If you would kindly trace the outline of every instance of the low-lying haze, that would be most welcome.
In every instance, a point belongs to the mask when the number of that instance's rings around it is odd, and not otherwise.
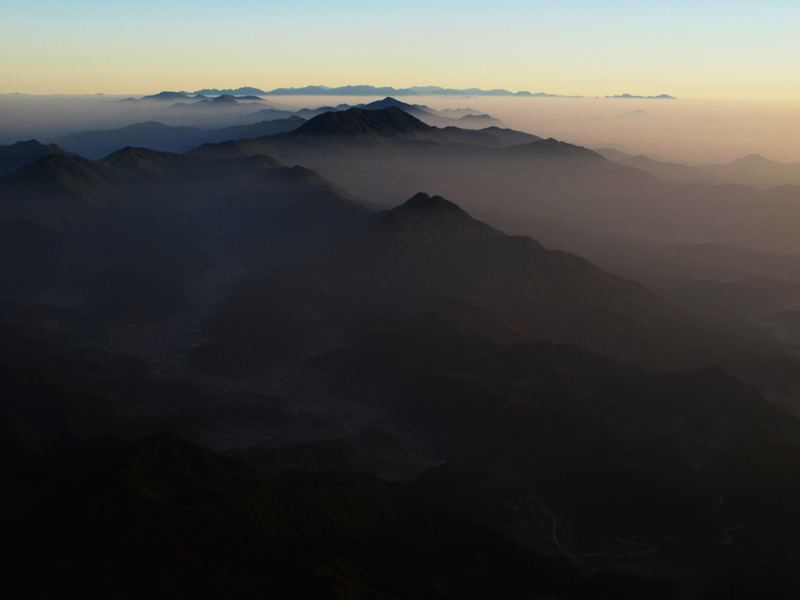
[[[498,118],[511,128],[594,148],[612,147],[631,154],[645,154],[667,160],[692,164],[724,163],[751,154],[759,154],[776,162],[800,162],[800,108],[794,101],[766,101],[677,99],[673,100],[581,98],[452,97],[405,97],[407,102],[427,105],[435,109],[471,108]],[[264,103],[236,107],[234,111],[193,112],[174,107],[172,102],[162,104],[121,102],[123,96],[56,96],[0,95],[0,145],[33,138],[45,143],[67,134],[96,129],[109,129],[152,120],[168,124],[212,128],[254,122],[247,117],[261,108],[273,107],[292,110],[369,102],[378,98],[360,97],[290,96],[266,97]]]

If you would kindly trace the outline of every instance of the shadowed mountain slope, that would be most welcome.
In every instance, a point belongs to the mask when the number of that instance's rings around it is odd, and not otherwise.
[[[367,328],[426,311],[440,311],[472,334],[502,341],[547,340],[576,343],[599,353],[642,364],[693,364],[701,335],[695,323],[635,283],[604,273],[583,259],[565,252],[549,251],[530,238],[507,236],[476,220],[454,204],[437,196],[417,195],[373,223],[310,255],[291,261],[266,276],[244,281],[208,323],[209,330],[221,338],[247,337],[270,331],[298,339]]]
[[[99,162],[57,153],[0,179],[0,227],[3,251],[0,261],[0,291],[13,297],[32,299],[43,293],[55,294],[65,303],[83,305],[112,320],[120,315],[140,313],[150,320],[190,308],[185,295],[192,283],[213,265],[223,251],[216,246],[220,237],[260,225],[262,237],[272,227],[275,216],[312,192],[324,190],[344,199],[349,196],[312,171],[299,167],[287,167],[275,158],[261,153],[230,158],[207,158],[128,147]],[[299,228],[304,216],[297,214],[292,226]],[[239,243],[239,251],[245,255],[251,246]]]
[[[399,108],[393,106],[379,110],[366,110],[354,108],[343,112],[329,112],[318,116],[296,129],[295,136],[344,135],[360,135],[365,136],[387,134],[402,136],[413,136],[429,132],[431,128]]]
[[[559,532],[566,521],[577,536],[571,538],[571,551],[592,566],[634,550],[618,543],[646,535],[654,556],[629,559],[642,566],[660,561],[714,570],[732,560],[724,532],[736,522],[747,523],[747,537],[736,537],[737,557],[781,559],[792,546],[800,521],[793,507],[800,489],[789,475],[800,460],[800,429],[798,422],[764,400],[756,391],[716,367],[660,374],[592,355],[576,347],[541,343],[503,346],[464,334],[444,317],[429,314],[407,320],[394,329],[360,339],[353,346],[313,359],[339,374],[333,388],[337,395],[387,407],[394,421],[423,435],[432,436],[445,456],[489,469],[512,472],[558,520]],[[741,468],[743,456],[751,468]]]

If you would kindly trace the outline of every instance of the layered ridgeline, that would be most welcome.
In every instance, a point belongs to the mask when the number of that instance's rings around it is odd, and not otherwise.
[[[2,286],[5,294],[21,300],[44,299],[89,307],[111,323],[130,317],[157,320],[224,301],[208,324],[199,365],[261,365],[245,357],[261,346],[274,359],[285,349],[327,338],[331,344],[398,319],[430,311],[445,312],[467,330],[503,342],[543,340],[577,344],[600,354],[659,368],[707,364],[741,348],[726,344],[718,351],[719,336],[633,282],[607,274],[576,255],[548,250],[529,238],[507,236],[474,219],[456,205],[437,196],[418,195],[387,214],[375,213],[311,170],[285,166],[262,140],[247,140],[203,147],[184,155],[129,148],[98,162],[57,153],[0,179],[3,240]],[[389,148],[451,148],[464,155],[488,149],[457,139],[503,140],[494,133],[430,128],[397,108],[372,111],[349,111],[321,115],[290,134],[275,137],[313,149],[317,144],[374,149],[378,138]],[[574,165],[609,162],[584,149],[548,139],[502,149],[536,162],[541,155]],[[249,269],[249,275],[233,288],[229,286]],[[755,343],[750,335],[742,344]]]
[[[344,193],[312,171],[299,167],[288,167],[272,156],[261,155],[227,159],[207,159],[129,147],[98,162],[56,153],[0,179],[0,228],[3,247],[0,279],[3,295],[26,301],[43,295],[64,302],[89,305],[110,315],[145,314],[153,318],[189,308],[189,286],[215,265],[223,271],[230,262],[219,237],[244,228],[263,227],[262,234],[269,236],[271,219],[314,192],[327,191],[335,196]],[[195,302],[214,291],[197,292]],[[249,251],[239,242],[239,253]]]
[[[239,125],[209,130],[186,126],[170,126],[154,121],[134,124],[118,129],[90,131],[75,133],[59,138],[58,142],[70,151],[92,159],[98,159],[129,146],[169,152],[182,152],[205,143],[216,143],[239,139],[260,137],[293,130],[306,120],[296,115],[280,119],[266,120],[251,124]]]
[[[159,98],[142,98],[143,108],[137,109],[137,117],[147,116],[148,121],[135,123],[119,128],[76,132],[51,140],[68,151],[93,159],[98,159],[128,146],[142,147],[162,151],[179,152],[206,143],[216,143],[236,139],[253,138],[290,131],[298,127],[306,120],[323,113],[345,111],[354,107],[346,104],[301,109],[296,111],[277,108],[265,103],[242,102],[231,96],[222,96],[212,99],[192,99],[179,97],[159,95]],[[439,111],[424,105],[410,104],[391,98],[354,106],[364,110],[378,110],[390,107],[396,107],[432,126],[444,127],[451,126],[467,129],[500,128],[506,127],[500,120],[472,109],[462,109]],[[167,108],[161,105],[169,99],[181,101]],[[226,126],[211,126],[218,122],[233,123]]]
[[[218,314],[207,321],[206,330],[214,340],[209,346],[219,349],[219,361],[227,350],[226,364],[243,364],[242,349],[252,349],[254,340],[276,335],[283,340],[346,339],[393,324],[415,315],[438,314],[467,334],[507,343],[543,340],[577,344],[594,352],[627,361],[659,367],[702,364],[721,359],[724,353],[716,349],[717,334],[669,305],[637,283],[607,274],[587,261],[569,253],[548,250],[530,238],[506,235],[471,217],[458,206],[442,198],[421,193],[367,225],[342,234],[332,243],[302,256],[290,257],[284,264],[265,274],[251,273],[217,309]]]
[[[684,243],[723,243],[764,250],[785,252],[800,250],[795,226],[800,208],[800,190],[790,186],[761,191],[746,186],[683,184],[672,183],[637,168],[611,161],[594,152],[563,142],[519,135],[492,128],[475,131],[449,127],[433,128],[396,106],[374,111],[358,109],[320,114],[292,132],[256,139],[279,153],[283,160],[307,165],[357,195],[394,206],[422,188],[452,199],[464,208],[504,229],[544,236],[551,224],[589,231]]]
[[[646,574],[704,579],[737,561],[786,557],[800,531],[796,510],[800,497],[792,475],[800,461],[797,423],[748,386],[712,364],[747,366],[761,360],[772,379],[797,372],[790,350],[749,330],[725,331],[703,324],[633,281],[609,274],[573,253],[549,250],[529,237],[505,235],[442,196],[412,192],[390,211],[364,201],[398,194],[418,181],[451,186],[474,199],[481,185],[497,188],[479,206],[500,212],[527,196],[529,215],[546,216],[583,206],[571,222],[648,231],[653,206],[677,220],[684,200],[659,204],[657,193],[701,188],[670,186],[643,172],[611,162],[584,148],[501,129],[432,128],[397,107],[325,112],[288,133],[201,146],[183,155],[130,147],[97,161],[55,152],[0,178],[2,322],[0,341],[2,455],[9,510],[31,510],[43,487],[65,484],[12,532],[19,541],[32,526],[62,546],[80,529],[102,548],[133,547],[133,563],[166,590],[208,581],[203,589],[241,595],[262,583],[259,558],[281,560],[278,571],[324,593],[339,585],[397,597],[469,597],[479,581],[487,597],[599,596],[579,574],[620,567]],[[279,471],[289,467],[372,471],[394,478],[411,478],[427,466],[438,465],[419,480],[424,502],[406,485],[389,485],[367,476],[294,474],[275,479],[218,458],[170,436],[147,440],[82,481],[66,478],[124,442],[167,428]],[[534,547],[564,559],[560,567],[474,528],[462,538],[449,536],[464,524],[430,514],[430,509],[501,525]],[[744,196],[698,209],[699,228],[713,211],[733,210],[714,235],[734,235],[751,206]],[[65,581],[85,582],[81,565],[98,563],[101,583],[131,579],[91,551],[66,564]],[[707,290],[699,285],[671,297],[696,309]],[[27,544],[15,571],[30,574],[36,549]],[[630,597],[657,597],[649,583],[632,582]],[[773,308],[797,290],[788,284],[774,288]],[[775,214],[767,202],[760,231],[773,231]],[[327,164],[328,177],[298,165],[308,160]],[[381,176],[388,193],[372,196]],[[793,267],[790,262],[772,265],[777,274]],[[431,564],[435,556],[455,557],[454,562]],[[340,184],[346,180],[360,187],[357,195]],[[628,187],[640,183],[638,205]],[[494,560],[503,547],[512,562]],[[536,193],[551,189],[550,205]],[[731,303],[730,315],[747,308]],[[419,499],[409,516],[407,500]]]
[[[688,182],[699,182],[711,184],[733,183],[765,189],[785,185],[800,185],[800,163],[782,163],[768,159],[757,154],[752,154],[735,160],[729,163],[695,166],[668,162],[643,155],[635,155],[608,148],[602,148],[597,151],[611,160],[641,169],[667,181]]]
[[[554,514],[568,533],[534,542],[557,553],[582,572],[614,567],[619,554],[654,573],[691,571],[697,577],[729,565],[728,541],[742,542],[736,557],[770,559],[787,551],[800,527],[792,508],[800,494],[787,475],[800,458],[798,426],[747,386],[716,368],[661,374],[598,356],[577,347],[532,340],[569,341],[630,361],[664,364],[691,360],[701,328],[635,283],[606,274],[574,255],[546,250],[529,238],[508,236],[474,219],[448,200],[419,193],[393,211],[376,214],[327,188],[290,202],[264,220],[285,227],[284,250],[296,234],[316,239],[279,256],[280,264],[265,264],[257,224],[240,225],[231,241],[218,240],[253,268],[206,323],[207,342],[194,349],[194,364],[230,375],[247,370],[260,374],[282,357],[277,339],[293,352],[344,337],[356,343],[313,360],[313,366],[335,372],[334,398],[323,403],[328,415],[342,401],[348,407],[341,424],[284,410],[290,398],[249,398],[151,375],[148,364],[110,353],[77,351],[62,358],[63,349],[39,346],[11,327],[0,332],[6,371],[23,373],[4,389],[4,426],[15,433],[11,465],[32,464],[28,452],[86,451],[104,435],[131,437],[168,425],[212,441],[219,432],[250,432],[241,454],[279,466],[299,460],[316,468],[360,469],[404,446],[384,433],[361,428],[351,402],[362,401],[367,412],[387,411],[390,426],[432,440],[439,458],[499,473],[514,483],[513,493],[464,488],[472,476],[440,472],[425,503],[445,492],[449,510],[468,500],[493,513],[512,498],[527,521],[550,536]],[[107,527],[142,550],[132,558],[150,556],[151,530],[163,530],[192,556],[205,556],[194,568],[213,586],[247,586],[251,564],[231,549],[247,537],[256,557],[279,551],[300,581],[309,582],[308,543],[300,526],[307,518],[271,520],[284,505],[269,498],[274,481],[167,438],[144,444],[124,458],[125,489],[103,487],[113,473],[97,477],[88,496],[81,486],[69,488],[39,512],[63,540],[68,534],[62,512],[81,515],[81,528],[102,540]],[[332,507],[314,531],[332,527],[331,551],[359,564],[366,552],[341,528],[376,514],[361,485],[382,496],[382,483],[322,477],[310,483],[316,499],[328,481],[339,498],[345,488],[368,503]],[[199,159],[131,151],[95,168],[98,176],[121,185],[111,173],[136,172],[142,189],[159,190],[166,173],[200,176],[193,163],[214,167]],[[41,324],[37,334],[71,322],[79,332],[93,329],[84,312],[24,305],[8,313],[16,322]],[[200,503],[208,509],[213,489],[214,518],[242,524],[226,537],[173,517]],[[252,437],[253,428],[271,435],[336,436],[336,443],[297,447]],[[167,585],[186,585],[169,555],[140,563]],[[94,216],[126,201],[116,187],[85,211]],[[407,521],[381,521],[373,533],[392,522],[410,535],[422,522],[426,503]],[[221,581],[201,565],[221,564],[243,575]],[[254,493],[268,512],[253,515],[237,503]],[[106,511],[95,508],[107,494],[123,503]],[[247,201],[237,205],[249,219],[258,214]],[[174,479],[193,483],[178,490],[163,483]],[[217,206],[211,192],[194,206]],[[284,493],[295,499],[304,492],[290,486]],[[739,523],[747,523],[746,540],[738,539]],[[369,564],[381,574],[390,565]],[[84,577],[77,565],[68,577]],[[272,538],[276,526],[288,537]],[[516,571],[497,574],[506,582]],[[41,385],[50,390],[42,404]],[[25,553],[21,568],[32,568]],[[420,572],[414,562],[407,577]],[[157,227],[173,227],[166,218]]]

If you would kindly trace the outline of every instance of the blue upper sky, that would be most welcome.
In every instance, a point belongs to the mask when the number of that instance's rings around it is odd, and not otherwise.
[[[800,98],[800,72],[795,65],[800,52],[800,1],[689,1],[569,0],[551,1],[397,0],[390,2],[296,0],[292,2],[183,0],[123,2],[114,0],[0,0],[0,92],[57,93],[149,93],[167,89],[253,86],[267,88],[320,84],[332,86],[361,83],[392,86],[431,85],[511,89],[585,95],[670,93],[685,98]]]

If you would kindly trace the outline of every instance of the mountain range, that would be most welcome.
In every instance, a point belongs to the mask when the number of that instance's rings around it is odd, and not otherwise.
[[[478,88],[467,88],[463,89],[445,88],[438,86],[414,86],[407,88],[379,87],[368,85],[350,85],[337,87],[317,86],[307,86],[299,88],[279,88],[269,91],[251,87],[245,87],[234,89],[208,89],[198,90],[193,94],[215,95],[220,94],[243,95],[293,95],[386,96],[417,96],[434,95],[457,96],[521,96],[526,97],[543,96],[564,97],[559,95],[541,92],[533,93],[526,91],[513,92],[503,89],[486,90]],[[642,98],[673,99],[675,97],[664,94],[657,96],[636,96],[628,94],[613,96],[606,96],[606,98]]]
[[[92,131],[71,134],[57,139],[61,144],[72,152],[94,159],[99,159],[128,146],[139,147],[168,152],[182,152],[205,143],[216,143],[239,139],[260,137],[290,131],[306,121],[302,117],[292,116],[285,119],[267,120],[249,125],[241,125],[209,130],[183,126],[169,126],[154,121],[134,124],[120,129]]]
[[[379,110],[379,117],[360,109],[321,114],[290,133],[258,138],[287,161],[305,164],[361,197],[393,205],[421,189],[434,190],[503,228],[537,235],[536,222],[560,222],[576,227],[685,243],[719,242],[783,252],[799,250],[792,220],[800,205],[800,191],[792,186],[761,191],[739,186],[675,185],[637,169],[615,163],[594,152],[555,140],[543,141],[529,138],[530,143],[510,145],[490,131],[469,132],[455,128],[433,128],[395,107]],[[503,202],[486,203],[490,197],[501,197]]]
[[[763,189],[789,185],[800,185],[800,163],[782,163],[754,154],[737,159],[729,163],[693,166],[659,160],[642,155],[635,155],[608,148],[596,150],[610,160],[638,168],[664,180],[683,183],[691,182],[710,184],[737,184]]]
[[[214,131],[149,123],[74,137],[88,148],[139,140],[177,145],[195,136],[196,146],[181,153],[127,146],[94,161],[66,143],[51,147],[31,141],[0,148],[8,172],[0,176],[0,501],[13,554],[9,576],[38,598],[78,587],[97,597],[165,591],[177,597],[259,597],[278,584],[313,597],[435,598],[701,598],[760,597],[797,588],[796,538],[800,532],[800,426],[795,418],[800,330],[800,254],[796,232],[800,193],[793,185],[767,190],[693,180],[691,171],[495,126],[476,129],[431,126],[420,117],[469,119],[388,98],[371,105],[324,107],[315,114]],[[562,248],[584,247],[601,265]],[[41,560],[43,544],[60,560]]]
[[[530,96],[530,92],[523,91],[513,92],[504,89],[484,90],[477,88],[460,89],[444,88],[437,86],[430,86],[403,88],[398,89],[391,87],[377,87],[369,85],[353,85],[336,87],[316,86],[308,86],[300,88],[279,88],[269,91],[265,91],[254,88],[239,88],[234,90],[203,89],[194,94],[213,94],[218,93],[278,95],[314,95],[373,96],[397,95],[404,96],[427,95],[451,95]]]

